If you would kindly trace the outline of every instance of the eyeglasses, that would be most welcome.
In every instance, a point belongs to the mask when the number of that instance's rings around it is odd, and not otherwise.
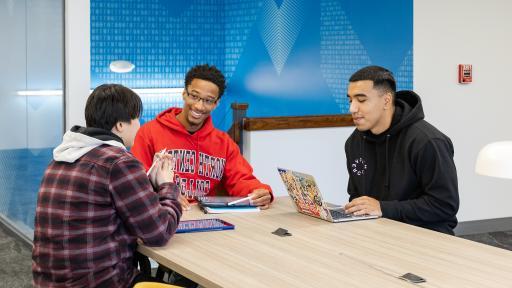
[[[219,99],[211,99],[203,98],[197,95],[191,94],[188,91],[188,89],[185,89],[186,93],[189,98],[193,103],[197,103],[201,101],[202,101],[205,106],[208,107],[213,107],[217,101]]]

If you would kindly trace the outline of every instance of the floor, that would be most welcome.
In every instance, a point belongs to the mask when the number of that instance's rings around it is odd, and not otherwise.
[[[26,287],[32,287],[31,282],[32,278],[31,273],[31,252],[27,245],[22,244],[19,240],[11,235],[0,224],[0,263],[4,264],[9,263],[8,265],[0,265],[0,277],[2,282],[0,286],[3,287],[19,288]],[[505,249],[512,250],[512,231],[504,231],[500,232],[496,232],[460,236],[463,238]]]
[[[1,281],[0,286],[13,288],[32,287],[31,262],[31,249],[16,238],[12,237],[1,224],[0,227],[0,264],[0,277]]]
[[[505,249],[512,251],[512,230],[510,231],[503,231],[487,233],[476,234],[460,236],[459,237],[478,242]]]

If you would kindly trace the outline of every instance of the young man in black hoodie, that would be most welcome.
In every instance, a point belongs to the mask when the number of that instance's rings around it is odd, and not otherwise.
[[[453,230],[457,224],[456,214],[459,207],[459,202],[456,169],[453,159],[454,149],[450,139],[425,120],[420,97],[412,91],[396,91],[396,82],[391,72],[379,66],[367,66],[354,73],[349,80],[348,94],[350,109],[356,129],[346,142],[345,147],[349,176],[348,191],[351,200],[345,207],[346,211],[357,215],[366,214],[376,215],[453,235]]]

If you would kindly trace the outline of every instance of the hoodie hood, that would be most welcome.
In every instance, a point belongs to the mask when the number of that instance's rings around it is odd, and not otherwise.
[[[390,128],[378,135],[373,134],[370,130],[362,132],[364,138],[369,140],[378,142],[382,141],[386,138],[398,134],[403,129],[425,118],[420,97],[413,91],[404,90],[396,92],[395,97],[395,110]]]
[[[191,133],[187,131],[183,125],[176,117],[176,116],[182,112],[182,108],[170,108],[157,115],[156,121],[169,128],[173,130],[178,131],[187,135],[191,135]],[[205,120],[202,127],[197,131],[193,134],[200,137],[205,136],[209,134],[213,131],[214,127],[212,121],[211,116],[208,116]]]
[[[126,149],[121,138],[110,131],[98,128],[89,128],[78,126],[74,126],[64,134],[62,143],[53,150],[53,157],[55,161],[59,161],[72,163],[93,149],[104,144],[121,148]]]
[[[398,115],[396,123],[393,124],[389,130],[388,134],[394,135],[399,131],[408,126],[420,120],[424,119],[424,114],[420,97],[416,93],[412,91],[398,91],[395,96],[395,107],[402,112],[397,114],[402,114]]]

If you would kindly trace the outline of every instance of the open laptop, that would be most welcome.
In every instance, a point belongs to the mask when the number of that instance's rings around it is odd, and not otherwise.
[[[338,207],[323,201],[322,196],[313,176],[283,168],[277,168],[280,175],[288,191],[288,193],[294,202],[298,212],[331,222],[342,222],[378,218],[378,216],[366,215],[357,216],[345,213],[343,207],[338,206]]]

